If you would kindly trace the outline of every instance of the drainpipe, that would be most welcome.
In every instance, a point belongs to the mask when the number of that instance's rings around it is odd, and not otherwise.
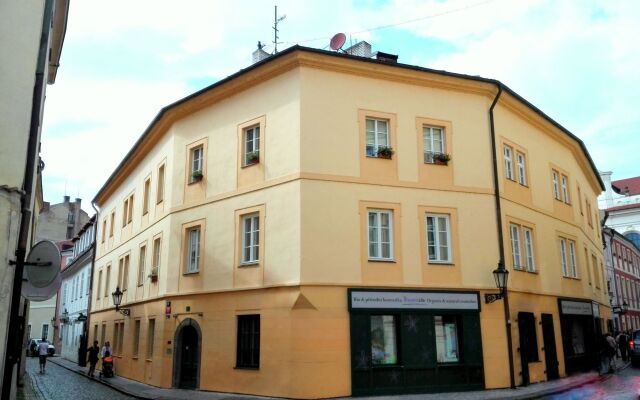
[[[502,216],[499,188],[496,141],[493,111],[502,93],[502,83],[495,81],[498,91],[489,109],[489,115],[492,153],[493,180],[498,239],[499,255],[499,259],[498,268],[505,268],[505,257]],[[513,357],[512,333],[511,324],[510,311],[508,299],[508,290],[505,286],[503,298],[504,312],[506,324],[506,331],[508,350],[510,381],[510,387],[515,389],[515,383]]]
[[[94,229],[94,236],[92,245],[92,257],[90,278],[89,285],[90,285],[89,296],[87,302],[87,320],[85,321],[84,334],[85,340],[87,345],[87,349],[93,344],[89,342],[89,332],[91,321],[91,310],[93,295],[93,280],[94,276],[96,255],[97,247],[97,236],[99,221],[99,211],[96,207],[95,203],[92,200],[91,205],[95,212]]]

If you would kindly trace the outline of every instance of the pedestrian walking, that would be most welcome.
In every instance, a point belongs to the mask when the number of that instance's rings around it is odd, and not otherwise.
[[[39,357],[40,373],[44,374],[45,372],[46,361],[48,353],[48,343],[46,340],[46,338],[42,338],[42,341],[38,344],[37,348]]]
[[[91,377],[94,377],[95,368],[97,363],[99,359],[99,353],[100,349],[98,345],[98,341],[94,341],[94,342],[93,346],[88,349],[88,359],[90,366],[87,375]]]
[[[628,343],[629,341],[628,336],[623,330],[616,338],[617,344],[620,351],[620,354],[623,361],[626,362],[628,358]]]
[[[108,342],[107,340],[104,344],[101,352],[102,358],[110,356],[112,353],[112,351],[109,340]]]

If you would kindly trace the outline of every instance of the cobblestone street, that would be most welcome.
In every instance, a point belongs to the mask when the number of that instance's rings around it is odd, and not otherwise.
[[[610,376],[604,381],[582,386],[567,392],[541,398],[545,400],[579,400],[583,399],[598,400],[602,399],[613,400],[623,400],[638,399],[640,392],[640,369],[629,367]]]
[[[134,399],[132,397],[126,396],[102,384],[95,382],[57,365],[51,362],[46,362],[46,374],[39,374],[38,358],[27,358],[27,376],[25,376],[25,386],[18,390],[18,400],[56,400],[60,399],[89,400],[103,399],[118,400]]]

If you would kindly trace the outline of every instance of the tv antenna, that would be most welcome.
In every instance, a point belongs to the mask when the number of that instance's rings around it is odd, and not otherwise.
[[[278,31],[279,33],[278,27],[278,23],[285,19],[287,15],[283,15],[280,17],[278,17],[277,10],[277,6],[278,5],[274,6],[274,24],[273,28],[274,32],[274,42],[273,40],[274,46],[274,54],[277,53],[277,47],[278,43],[282,43],[283,42],[278,42],[279,37],[278,36]]]
[[[346,35],[343,33],[337,33],[331,38],[330,43],[330,47],[332,50],[337,51],[341,50],[346,40]]]

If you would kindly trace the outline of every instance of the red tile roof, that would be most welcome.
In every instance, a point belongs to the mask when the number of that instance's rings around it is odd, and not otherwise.
[[[625,192],[628,187],[629,195],[635,195],[640,194],[640,176],[637,177],[619,180],[615,181],[612,181],[612,185],[615,191],[621,194],[626,194]]]
[[[640,208],[640,203],[635,203],[631,204],[627,204],[618,206],[611,207],[606,209],[605,211],[609,212],[614,211],[625,210],[629,209]]]

